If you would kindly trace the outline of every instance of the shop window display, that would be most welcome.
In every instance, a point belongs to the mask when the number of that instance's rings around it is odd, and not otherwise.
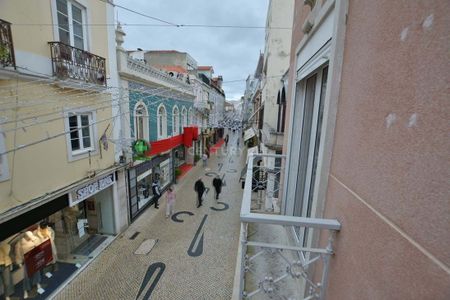
[[[51,277],[53,272],[57,271],[57,267],[55,266],[57,255],[55,244],[55,235],[53,230],[49,227],[47,222],[43,221],[39,225],[30,227],[27,231],[17,234],[0,243],[0,294],[6,299],[18,296],[25,299],[34,297],[36,293],[43,294],[45,291],[41,286],[44,276]]]
[[[113,191],[105,190],[71,207],[66,207],[16,234],[0,242],[0,299],[31,299],[47,297],[84,264],[89,261],[92,252],[107,239],[106,234],[98,234],[105,231],[108,226],[107,221],[102,220],[102,213],[107,214],[106,204]]]
[[[184,164],[185,164],[186,160],[184,147],[179,147],[175,152],[175,167],[177,168]]]
[[[151,200],[153,196],[152,189],[152,170],[148,170],[148,171],[142,174],[137,177],[137,190],[138,204],[138,208],[139,210],[143,207]]]
[[[159,177],[160,185],[161,189],[162,189],[172,182],[172,176],[170,159],[167,159],[160,164],[160,168]]]

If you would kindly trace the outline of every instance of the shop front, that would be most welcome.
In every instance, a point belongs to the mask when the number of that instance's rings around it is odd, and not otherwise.
[[[116,183],[115,172],[94,179],[76,187],[69,192],[19,215],[1,224],[0,241],[0,293],[1,297],[37,299],[43,299],[51,296],[58,288],[62,284],[70,278],[110,243],[113,239],[113,235],[117,233],[114,219],[114,188]]]
[[[169,154],[159,155],[151,159],[138,164],[128,170],[129,197],[130,219],[133,221],[149,206],[153,204],[155,200],[152,190],[153,181],[157,183],[162,191],[171,183],[173,182],[172,173],[173,175],[171,159]]]
[[[181,146],[179,146],[174,149],[173,148],[174,165],[175,169],[180,167],[181,166],[186,163],[186,153],[185,148],[182,144]]]

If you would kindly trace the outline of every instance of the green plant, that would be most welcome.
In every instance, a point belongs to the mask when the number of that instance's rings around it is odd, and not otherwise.
[[[175,176],[178,177],[182,174],[182,172],[180,168],[176,168],[175,171]]]
[[[195,154],[194,158],[195,162],[196,162],[200,160],[200,156],[197,154]]]
[[[0,61],[6,60],[8,59],[10,54],[9,49],[6,45],[4,45],[0,44]]]

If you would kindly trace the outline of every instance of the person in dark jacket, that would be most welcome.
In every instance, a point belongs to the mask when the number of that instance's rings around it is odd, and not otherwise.
[[[154,180],[152,184],[152,189],[155,201],[154,205],[157,210],[159,207],[159,203],[158,203],[160,196],[161,198],[161,193],[159,184],[158,180]]]
[[[197,194],[198,202],[197,207],[203,206],[202,205],[202,197],[206,189],[204,184],[201,178],[200,178],[195,182],[194,189]]]
[[[215,198],[218,199],[219,199],[219,194],[221,193],[221,189],[223,184],[223,182],[219,175],[218,175],[213,179],[212,184],[214,186],[215,190]]]

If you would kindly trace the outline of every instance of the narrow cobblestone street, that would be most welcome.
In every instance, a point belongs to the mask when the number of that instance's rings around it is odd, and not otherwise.
[[[165,218],[165,195],[160,200],[160,207],[157,211],[153,206],[149,208],[121,235],[55,298],[58,299],[230,299],[231,295],[240,227],[239,215],[242,190],[239,182],[240,172],[245,164],[245,156],[239,151],[226,151],[224,146],[211,156],[205,169],[200,162],[174,186],[177,197],[175,212],[190,212],[194,215],[180,214],[176,217],[184,222],[178,222]],[[193,189],[194,184],[198,177],[202,177],[206,187],[210,188],[207,200],[202,207],[196,208],[196,196]],[[223,176],[225,183],[218,204],[214,198],[212,187],[213,171]],[[148,255],[138,255],[133,252],[147,239],[159,240]],[[236,134],[232,139],[228,148],[235,144]],[[145,281],[148,269],[150,273]],[[150,270],[157,270],[152,275]]]

